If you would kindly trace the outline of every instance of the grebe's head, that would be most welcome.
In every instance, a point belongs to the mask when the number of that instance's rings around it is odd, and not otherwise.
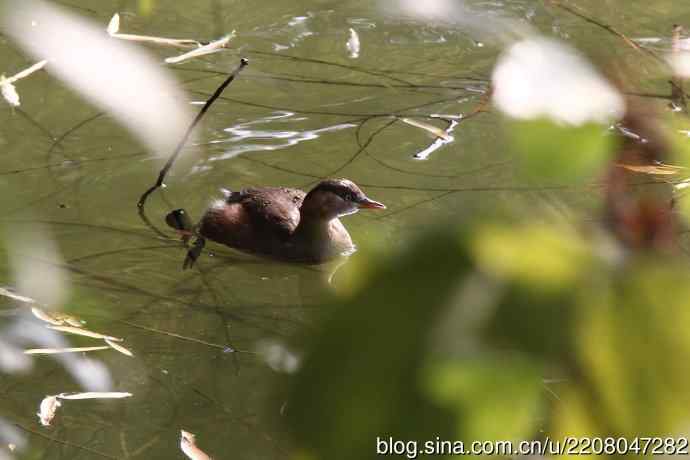
[[[321,182],[314,187],[307,195],[304,200],[301,208],[301,212],[310,216],[319,217],[323,219],[331,219],[355,213],[360,209],[384,209],[387,207],[381,203],[368,198],[358,186],[348,179],[329,179]]]

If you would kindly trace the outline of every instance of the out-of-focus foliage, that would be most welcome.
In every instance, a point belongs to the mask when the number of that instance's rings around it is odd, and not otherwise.
[[[608,154],[614,141],[613,136],[605,134],[600,125],[590,123],[577,127],[555,124],[545,119],[539,119],[532,121],[518,121],[510,123],[510,130],[516,153],[519,157],[521,174],[526,178],[543,180],[557,184],[590,178],[609,160]]]
[[[292,384],[287,419],[305,458],[328,459],[376,459],[376,438],[407,441],[444,440],[526,440],[580,435],[597,436],[673,436],[683,433],[690,417],[690,309],[690,269],[671,253],[627,248],[601,223],[581,228],[550,218],[517,222],[490,210],[485,215],[432,232],[402,253],[383,258],[362,254],[336,279],[353,285],[354,293],[336,303],[329,319],[313,335],[308,353]],[[562,127],[543,121],[514,123],[516,146],[533,178],[595,180],[611,166],[617,137],[602,126]]]

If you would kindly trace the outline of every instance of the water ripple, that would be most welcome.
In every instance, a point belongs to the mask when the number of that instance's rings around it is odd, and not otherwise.
[[[295,117],[295,112],[279,111],[263,118],[241,123],[222,130],[232,135],[227,138],[214,140],[209,144],[237,144],[230,147],[221,154],[209,157],[207,161],[217,161],[229,159],[241,154],[254,151],[269,151],[283,149],[302,142],[319,138],[324,133],[333,132],[358,126],[352,123],[343,123],[310,130],[292,130],[258,129],[256,127],[274,123],[293,123],[307,120],[307,117]]]

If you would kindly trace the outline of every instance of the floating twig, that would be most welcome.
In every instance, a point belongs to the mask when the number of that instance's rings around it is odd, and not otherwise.
[[[101,452],[86,446],[74,443],[60,439],[57,437],[52,437],[38,431],[34,430],[19,423],[13,421],[13,425],[27,433],[40,437],[49,441],[49,442],[73,448],[79,449],[97,456],[105,458],[112,460],[121,460],[120,458]]]
[[[25,69],[10,77],[5,78],[3,82],[10,83],[14,83],[19,80],[27,77],[37,71],[43,68],[48,62],[47,60],[43,60]]]
[[[102,339],[107,339],[113,341],[122,342],[124,339],[106,335],[85,329],[80,327],[68,326],[48,326],[49,329],[55,330],[59,331],[93,338]]]
[[[70,400],[93,399],[117,399],[129,397],[133,395],[128,392],[84,392],[80,393],[62,393],[55,396],[60,399]]]
[[[107,32],[111,37],[123,40],[147,43],[164,46],[168,46],[180,48],[190,48],[203,46],[203,43],[196,40],[188,39],[175,39],[159,37],[130,34],[123,34],[119,33],[120,21],[119,13],[115,13],[111,19],[107,27]]]
[[[199,47],[196,49],[190,51],[179,56],[166,58],[165,62],[169,64],[174,64],[179,63],[198,57],[218,52],[227,47],[227,45],[231,39],[236,35],[234,30],[230,34],[220,39]]]
[[[652,175],[673,175],[681,172],[686,169],[682,166],[670,165],[662,163],[657,163],[649,165],[634,165],[630,164],[616,163],[616,166],[630,171]]]
[[[112,348],[108,346],[94,346],[92,347],[84,347],[62,348],[50,348],[28,349],[23,352],[26,354],[59,354],[63,353],[84,352],[106,350]]]
[[[28,76],[41,69],[47,64],[48,60],[43,60],[16,74],[10,77],[4,77],[4,75],[0,76],[0,91],[3,97],[12,107],[20,107],[20,98],[13,83]]]
[[[199,339],[185,336],[171,332],[157,329],[133,323],[121,319],[120,322],[129,326],[148,331],[182,340],[200,344],[219,349],[226,353],[243,353],[256,354],[255,352],[244,350],[240,350],[228,345],[223,345],[209,342]]]
[[[32,298],[20,295],[14,292],[0,286],[0,296],[4,296],[23,303],[27,303],[32,304],[37,302]]]

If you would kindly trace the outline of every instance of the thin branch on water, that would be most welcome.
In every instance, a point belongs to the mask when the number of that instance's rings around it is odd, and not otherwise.
[[[59,444],[63,446],[76,448],[103,458],[118,460],[118,457],[113,456],[96,450],[86,446],[78,444],[63,440],[53,437],[32,429],[14,421],[13,425],[22,430],[33,435],[40,437],[49,441],[55,443]]]
[[[160,172],[155,184],[143,193],[138,202],[139,214],[144,221],[158,233],[162,233],[151,225],[149,220],[145,215],[145,204],[148,196],[163,185],[166,176],[186,144],[193,130],[199,123],[205,114],[219,97],[225,89],[248,64],[248,59],[242,58],[239,65],[217,89],[207,101],[189,126],[182,139]]]
[[[185,336],[171,332],[157,329],[137,324],[124,320],[117,321],[132,327],[167,336],[182,340],[200,344],[219,349],[226,353],[239,353],[256,354],[255,352],[246,350],[240,350],[228,345],[224,345],[208,342],[203,340]]]

